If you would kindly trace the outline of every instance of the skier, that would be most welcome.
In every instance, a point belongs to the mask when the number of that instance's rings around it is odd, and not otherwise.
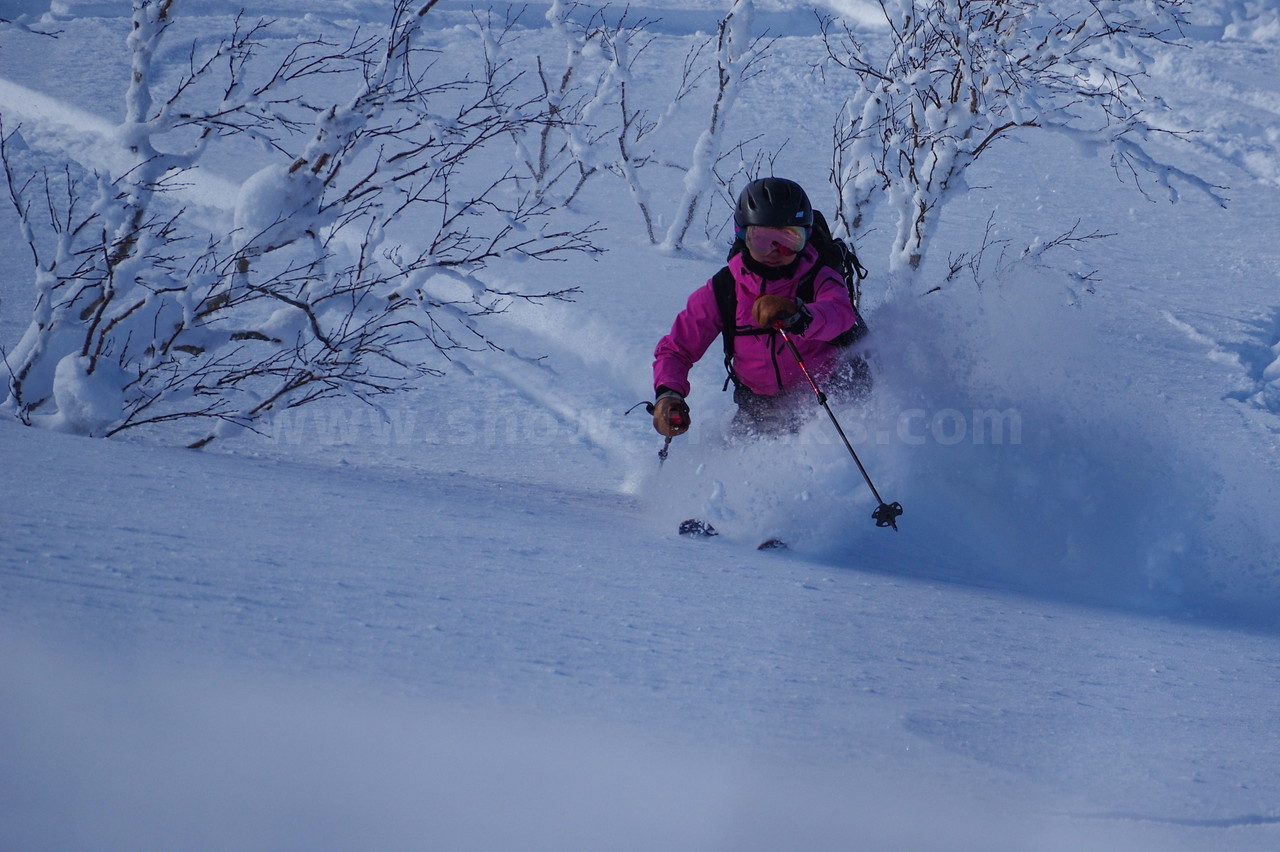
[[[803,187],[790,180],[774,177],[751,181],[739,195],[734,215],[735,240],[727,268],[731,275],[737,327],[728,331],[733,349],[726,357],[737,410],[729,429],[734,437],[795,433],[813,406],[803,406],[802,394],[809,391],[808,379],[775,326],[784,328],[816,379],[837,394],[864,387],[867,379],[863,362],[845,358],[837,340],[861,324],[840,271],[822,263],[818,249],[809,242],[815,214]],[[689,372],[726,326],[713,279],[695,291],[655,350],[653,423],[658,433],[669,439],[689,430]],[[809,299],[801,296],[802,283],[816,267]]]

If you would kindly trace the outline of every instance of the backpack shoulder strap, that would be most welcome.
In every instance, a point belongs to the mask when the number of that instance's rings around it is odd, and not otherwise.
[[[804,275],[798,283],[796,295],[802,303],[808,304],[814,301],[816,285],[816,279],[820,270],[826,265],[820,256],[818,260]]]
[[[714,295],[721,319],[721,335],[724,352],[724,363],[728,375],[724,387],[728,388],[730,382],[737,382],[732,369],[732,364],[737,324],[736,313],[737,304],[736,285],[732,272],[725,265],[711,278]]]

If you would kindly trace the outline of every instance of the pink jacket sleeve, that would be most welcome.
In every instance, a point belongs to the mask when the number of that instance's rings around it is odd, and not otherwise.
[[[692,367],[705,353],[720,332],[722,323],[711,283],[709,281],[690,295],[685,308],[676,317],[670,332],[660,340],[656,347],[653,367],[654,387],[665,386],[683,395],[690,392],[689,373]]]
[[[813,340],[831,340],[858,324],[860,320],[851,303],[846,285],[832,270],[824,268],[818,275],[814,288],[814,300],[806,306],[813,318],[803,337]]]

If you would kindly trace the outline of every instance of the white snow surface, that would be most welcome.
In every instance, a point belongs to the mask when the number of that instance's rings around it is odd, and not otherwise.
[[[1280,847],[1280,263],[1280,51],[1267,3],[1201,2],[1191,28],[1146,83],[1199,138],[1168,153],[1229,189],[1226,210],[1197,197],[1155,203],[1062,140],[1024,135],[978,166],[931,246],[931,281],[941,281],[947,256],[976,248],[990,215],[1014,247],[1082,226],[1114,235],[1064,257],[1065,270],[1016,268],[980,286],[961,277],[933,293],[886,293],[887,222],[862,244],[877,389],[869,402],[836,410],[882,495],[906,506],[898,533],[873,526],[874,500],[821,415],[797,437],[735,448],[718,437],[731,412],[715,349],[695,371],[694,426],[658,468],[659,439],[633,404],[649,395],[651,349],[691,290],[717,268],[720,249],[672,255],[650,248],[620,186],[601,182],[577,212],[606,225],[603,257],[499,271],[546,289],[581,285],[576,303],[514,307],[493,326],[506,351],[467,355],[380,410],[340,401],[281,413],[269,430],[187,452],[161,434],[98,441],[0,421],[0,850],[850,850],[1272,850]],[[0,28],[0,114],[31,151],[107,167],[127,74],[128,3],[56,1],[57,39]],[[816,51],[811,12],[798,4],[758,4],[757,25],[780,33],[773,70],[741,91],[739,111],[763,105],[769,139],[788,142],[774,166],[826,198],[828,122],[840,100],[805,64]],[[214,38],[239,7],[281,18],[291,34],[377,18],[377,2],[188,3],[188,27]],[[8,206],[0,212],[0,344],[12,348],[30,320],[30,259]],[[269,162],[250,153],[205,160],[183,190],[209,220],[230,222],[239,187]],[[694,32],[712,31],[722,3],[652,2],[658,68],[677,69]],[[69,361],[59,383],[79,416],[98,423],[107,405]],[[429,38],[462,43],[469,16],[446,3]],[[723,533],[711,542],[679,539],[676,522],[693,514],[713,520]],[[869,4],[833,1],[823,7],[864,20]],[[776,534],[791,549],[757,553],[754,543]],[[1093,293],[1069,274],[1098,271]],[[29,24],[47,6],[17,3]]]

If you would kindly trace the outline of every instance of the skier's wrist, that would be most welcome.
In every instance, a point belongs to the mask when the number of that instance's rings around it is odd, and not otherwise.
[[[789,332],[799,335],[803,335],[812,321],[812,315],[803,303],[798,303],[796,312],[782,320],[783,327]]]

